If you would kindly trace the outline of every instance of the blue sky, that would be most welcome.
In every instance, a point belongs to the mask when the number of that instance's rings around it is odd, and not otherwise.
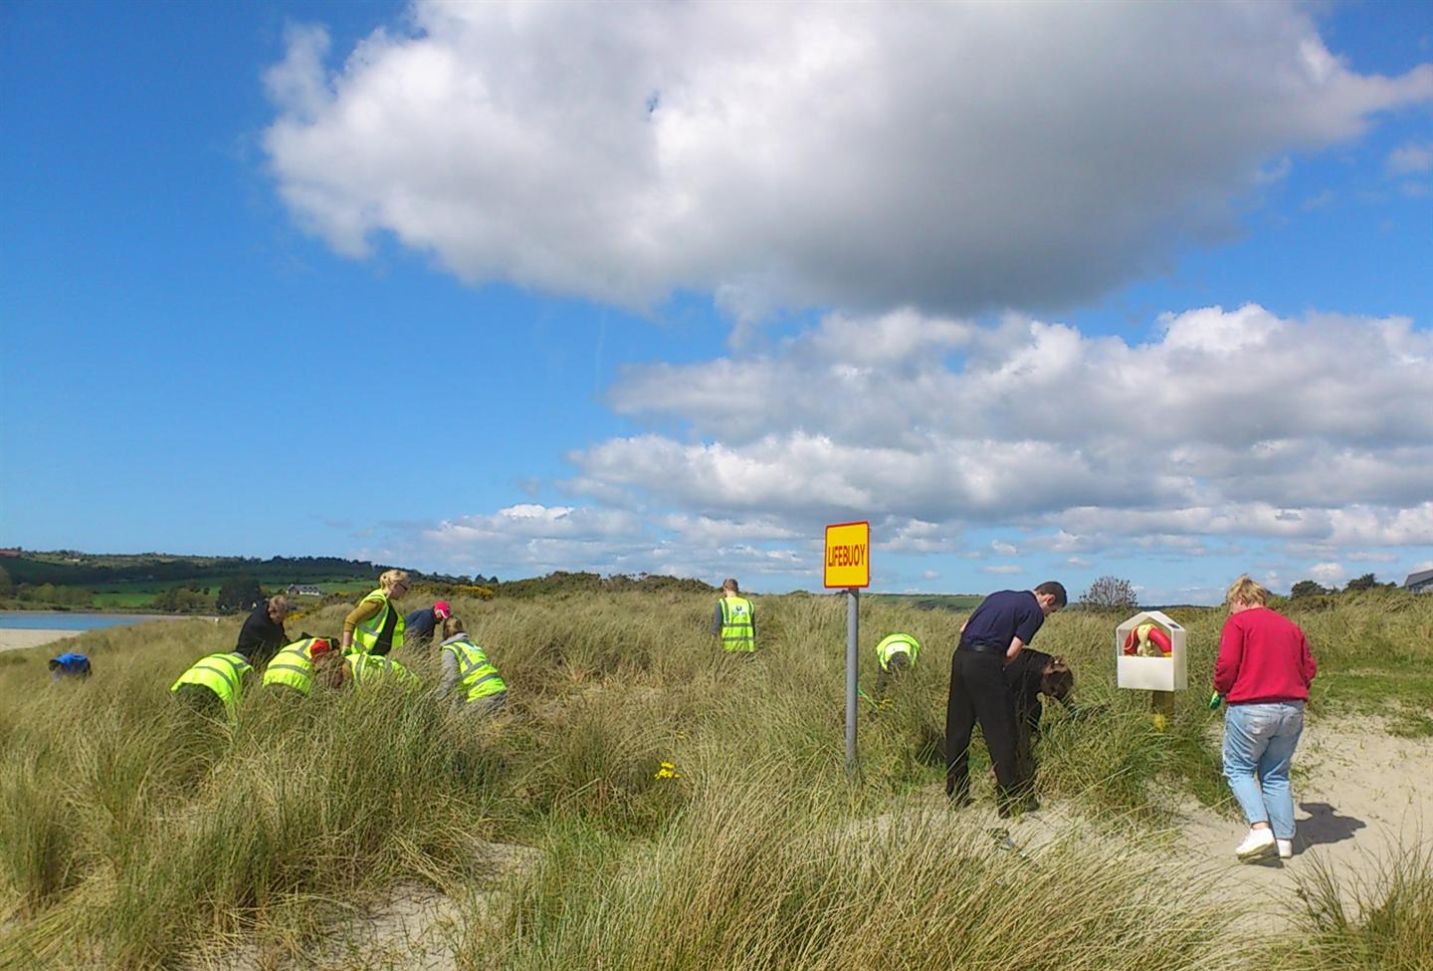
[[[822,524],[870,518],[875,591],[975,592],[1060,578],[1076,593],[1104,573],[1130,578],[1149,602],[1211,602],[1242,571],[1284,590],[1303,577],[1334,585],[1370,571],[1387,581],[1433,563],[1433,8],[1419,3],[1098,5],[167,3],[21,3],[0,9],[0,174],[6,198],[0,218],[0,544],[102,551],[359,556],[429,570],[515,577],[562,569],[741,577],[754,590],[819,589]]]

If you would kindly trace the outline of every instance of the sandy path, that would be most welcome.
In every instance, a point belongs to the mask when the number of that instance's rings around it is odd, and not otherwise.
[[[1233,851],[1248,829],[1242,818],[1221,816],[1186,795],[1170,810],[1170,830],[1151,839],[1148,846],[1160,865],[1175,874],[1211,875],[1214,898],[1264,914],[1266,919],[1236,923],[1257,936],[1292,922],[1300,877],[1309,877],[1320,863],[1335,875],[1349,903],[1354,889],[1375,886],[1382,866],[1413,847],[1433,844],[1433,766],[1433,739],[1389,736],[1382,721],[1339,716],[1309,722],[1294,759],[1297,834],[1293,859],[1247,864],[1237,860]],[[1084,838],[1102,842],[1112,837],[1094,831],[1070,806],[1056,803],[1013,824],[1005,823],[1015,844],[1038,856],[1044,845],[1076,829]]]
[[[1341,717],[1337,721],[1321,720],[1309,723],[1295,756],[1296,853],[1291,860],[1246,864],[1236,861],[1232,850],[1248,830],[1243,820],[1220,817],[1195,804],[1183,806],[1178,818],[1179,855],[1215,869],[1228,880],[1220,880],[1224,893],[1275,913],[1289,903],[1300,876],[1308,876],[1318,861],[1328,866],[1344,887],[1373,884],[1382,864],[1415,846],[1433,842],[1433,762],[1433,738],[1399,738],[1386,733],[1382,724]]]

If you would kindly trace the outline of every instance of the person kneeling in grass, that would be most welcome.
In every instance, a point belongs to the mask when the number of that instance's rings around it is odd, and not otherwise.
[[[1073,674],[1064,659],[1027,647],[1004,667],[1004,675],[1014,703],[1015,717],[1017,774],[1027,792],[1033,793],[1036,769],[1032,746],[1039,737],[1043,708],[1040,695],[1059,702],[1073,711],[1071,696],[1074,680]]]
[[[490,714],[503,707],[507,698],[506,685],[482,648],[469,637],[461,620],[450,616],[443,624],[443,639],[440,650],[443,670],[439,693],[443,697],[449,697],[455,707],[475,716]]]
[[[64,679],[86,679],[91,676],[92,670],[90,660],[85,654],[69,652],[58,655],[48,661],[48,668],[52,672],[51,677],[52,682],[58,682]]]
[[[420,679],[399,662],[387,656],[361,653],[351,653],[344,656],[345,666],[348,676],[356,687],[370,686],[391,680],[410,690],[420,687],[421,683]]]
[[[346,673],[337,638],[324,638],[312,637],[305,634],[300,639],[282,648],[272,659],[265,670],[262,681],[265,686],[276,685],[307,698],[311,693],[316,680],[333,688],[341,686]]]
[[[208,714],[221,703],[230,722],[236,721],[243,680],[254,669],[246,656],[236,651],[211,654],[198,660],[177,679],[170,689],[180,701],[202,714]]]

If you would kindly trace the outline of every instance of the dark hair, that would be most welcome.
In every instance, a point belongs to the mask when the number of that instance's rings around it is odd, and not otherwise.
[[[1034,590],[1035,594],[1047,594],[1055,596],[1054,605],[1057,608],[1064,608],[1068,601],[1066,589],[1059,581],[1046,581],[1037,586]]]
[[[734,578],[728,578],[723,581],[722,588],[724,591],[729,590],[729,591],[739,593],[740,591],[738,581]]]
[[[450,616],[443,621],[442,632],[444,639],[467,633],[462,620],[455,616]]]
[[[1041,691],[1048,696],[1057,700],[1067,698],[1073,690],[1074,678],[1072,672],[1062,657],[1053,657],[1047,664],[1042,674],[1041,685]]]

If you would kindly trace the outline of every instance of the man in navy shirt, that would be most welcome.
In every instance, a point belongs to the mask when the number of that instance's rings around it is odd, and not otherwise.
[[[439,600],[430,608],[420,608],[408,614],[405,618],[405,642],[416,645],[420,644],[425,646],[429,644],[433,634],[440,624],[451,616],[451,609],[448,602]]]
[[[1001,816],[1008,816],[1012,810],[1031,811],[1039,807],[1017,767],[1017,733],[1013,697],[1005,682],[1004,665],[1015,659],[1040,629],[1046,616],[1067,605],[1066,589],[1059,582],[1047,581],[1031,591],[1000,591],[987,596],[962,626],[959,643],[953,655],[946,725],[947,794],[957,806],[969,803],[969,746],[975,723],[980,724],[997,778],[997,806]]]

